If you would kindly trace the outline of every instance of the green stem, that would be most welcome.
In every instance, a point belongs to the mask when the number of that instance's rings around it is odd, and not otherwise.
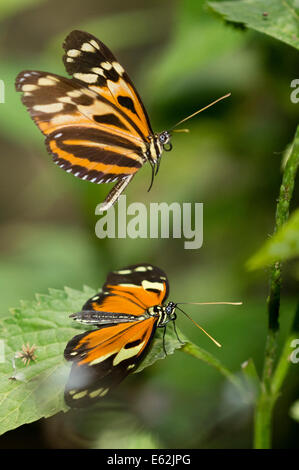
[[[290,361],[291,344],[293,340],[299,338],[299,303],[298,303],[293,322],[290,333],[287,338],[284,345],[277,365],[274,372],[271,385],[271,391],[274,396],[278,396],[286,376],[289,370],[291,362]]]
[[[277,356],[277,347],[279,327],[280,294],[281,284],[281,272],[282,264],[278,261],[273,264],[271,269],[270,280],[270,287],[269,296],[267,300],[268,320],[268,332],[266,342],[263,375],[261,391],[257,402],[255,414],[255,429],[254,444],[255,448],[270,448],[271,444],[271,425],[273,409],[278,395],[278,391],[271,388],[272,379]],[[276,210],[274,233],[281,228],[288,219],[290,203],[292,196],[295,182],[295,178],[299,163],[299,125],[296,132],[291,153],[285,167]]]
[[[272,412],[275,402],[272,397],[267,391],[263,389],[258,400],[255,412],[255,423],[254,446],[255,449],[271,449],[271,434],[272,416]]]
[[[299,302],[298,304],[290,333],[286,340],[277,365],[273,374],[270,390],[266,390],[264,384],[262,386],[262,390],[257,405],[255,415],[255,438],[254,447],[258,449],[267,449],[271,448],[271,421],[273,409],[280,393],[281,387],[287,375],[290,366],[290,362],[289,358],[290,354],[290,348],[292,340],[298,338],[299,330]]]

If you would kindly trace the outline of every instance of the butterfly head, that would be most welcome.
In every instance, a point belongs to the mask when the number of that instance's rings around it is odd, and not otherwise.
[[[175,312],[176,304],[172,302],[168,302],[167,306],[158,305],[151,307],[148,311],[149,314],[154,316],[158,316],[159,318],[158,323],[158,327],[163,327],[170,321],[175,321],[177,317]]]

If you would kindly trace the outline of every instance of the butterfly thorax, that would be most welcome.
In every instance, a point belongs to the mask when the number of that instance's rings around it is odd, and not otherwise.
[[[170,321],[175,321],[176,319],[176,315],[175,310],[176,306],[173,302],[169,302],[166,306],[161,305],[157,305],[149,308],[148,310],[147,308],[147,313],[151,316],[159,317],[157,324],[157,327],[165,327],[166,324]]]

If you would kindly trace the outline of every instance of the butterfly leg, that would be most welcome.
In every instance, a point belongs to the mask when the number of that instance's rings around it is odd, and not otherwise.
[[[163,348],[165,355],[166,357],[167,355],[167,353],[165,343],[165,342],[166,326],[165,324],[163,332]]]
[[[105,200],[101,205],[100,203],[100,210],[101,212],[106,211],[113,206],[113,205],[118,199],[121,194],[132,179],[134,175],[129,175],[129,176],[117,182],[110,192],[108,194]]]

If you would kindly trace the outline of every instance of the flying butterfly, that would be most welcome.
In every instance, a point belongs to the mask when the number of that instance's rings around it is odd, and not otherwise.
[[[64,352],[65,359],[72,362],[71,372],[65,390],[65,401],[71,407],[82,407],[94,403],[100,398],[106,396],[109,390],[117,386],[127,375],[135,370],[150,349],[157,328],[163,328],[163,346],[166,355],[164,339],[167,323],[173,322],[175,332],[176,309],[180,310],[214,341],[219,346],[221,345],[215,340],[185,312],[179,307],[182,303],[165,302],[169,292],[169,286],[166,274],[160,269],[150,264],[138,264],[109,273],[101,292],[94,296],[86,302],[81,311],[70,315],[73,320],[97,328],[77,335],[68,342]],[[229,304],[236,305],[241,303],[223,302],[212,302],[210,304]]]
[[[51,73],[27,70],[20,73],[16,80],[16,90],[24,93],[22,99],[35,123],[46,137],[46,146],[54,161],[61,168],[79,178],[94,183],[116,183],[100,207],[103,212],[113,205],[140,168],[148,161],[152,168],[152,176],[151,187],[155,176],[158,172],[162,150],[171,150],[170,138],[175,127],[229,95],[224,96],[176,124],[171,130],[158,133],[153,133],[147,113],[138,93],[128,75],[108,48],[99,40],[89,33],[75,30],[68,35],[63,44],[64,52],[63,61],[67,72],[72,78],[67,78]]]

